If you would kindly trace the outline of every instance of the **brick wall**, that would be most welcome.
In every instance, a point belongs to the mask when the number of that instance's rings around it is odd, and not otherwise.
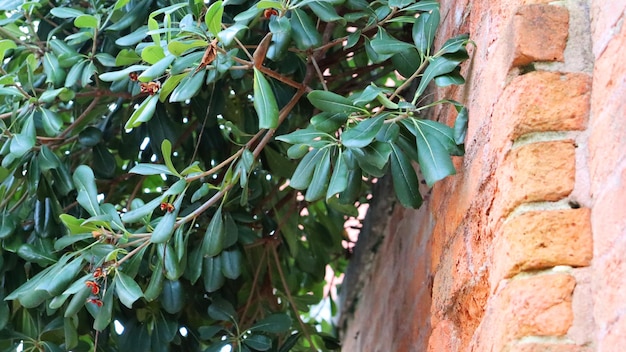
[[[452,96],[466,103],[471,114],[464,157],[454,160],[459,173],[435,185],[422,208],[416,211],[403,210],[384,197],[384,209],[374,207],[367,222],[378,224],[364,233],[344,288],[340,325],[345,351],[626,351],[626,23],[626,1],[618,0],[442,0],[442,31],[437,45],[452,35],[469,32],[477,47],[470,48],[472,59],[464,68],[468,83],[460,88],[435,90],[435,97]],[[432,118],[451,123],[454,116],[450,109],[442,108]]]

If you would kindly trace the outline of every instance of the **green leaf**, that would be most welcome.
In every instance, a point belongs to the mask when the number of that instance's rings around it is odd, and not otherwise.
[[[265,351],[269,350],[272,346],[272,339],[267,336],[259,334],[251,334],[244,338],[243,343],[248,346],[258,351]]]
[[[126,129],[132,129],[137,127],[141,125],[142,123],[147,122],[152,118],[156,109],[156,105],[158,101],[159,95],[153,95],[147,97],[142,103],[133,113],[129,119],[126,123],[124,127]]]
[[[322,149],[312,149],[307,153],[298,165],[290,181],[290,186],[295,189],[302,190],[306,189],[309,185],[313,176],[316,166],[319,162],[323,156],[324,152]]]
[[[209,224],[205,233],[202,245],[202,252],[203,256],[215,256],[222,252],[224,240],[224,225],[222,215],[222,209],[223,208],[219,207],[213,216]]]
[[[28,262],[32,262],[36,263],[41,266],[46,266],[52,264],[56,262],[56,258],[50,253],[46,253],[43,248],[36,247],[31,244],[25,243],[18,248],[17,253],[21,258]]]
[[[330,153],[330,148],[323,148],[323,154],[320,160],[317,164],[311,181],[307,189],[305,196],[305,200],[309,202],[320,199],[324,196],[327,191],[331,168]]]
[[[138,77],[139,82],[147,82],[155,80],[163,74],[175,59],[175,55],[168,55],[161,59],[148,69],[142,73]]]
[[[173,91],[170,97],[169,102],[183,102],[187,100],[192,98],[200,89],[204,81],[206,70],[202,70],[198,72],[190,72],[176,87]]]
[[[114,43],[119,46],[133,46],[143,41],[143,39],[147,36],[148,28],[147,26],[141,26],[134,31],[126,35],[119,38]],[[137,59],[129,63],[137,62],[140,58],[133,50],[125,49],[119,53],[126,52],[124,56],[128,59],[134,58]],[[116,64],[120,65],[120,63],[116,60]],[[118,53],[118,59],[120,56]]]
[[[432,186],[437,181],[456,173],[456,171],[449,155],[445,148],[436,137],[423,133],[420,128],[420,133],[416,135],[418,158],[420,168],[428,186]]]
[[[297,47],[301,50],[304,50],[321,45],[322,41],[322,38],[320,34],[316,29],[314,22],[310,18],[303,10],[295,8],[291,12],[292,16],[289,18],[291,24],[292,34]]]
[[[182,264],[174,250],[172,245],[164,243],[160,243],[157,248],[159,259],[163,262],[163,266],[165,270],[164,275],[169,280],[177,280],[182,276],[184,269]]]
[[[145,47],[141,52],[141,58],[146,62],[152,65],[156,64],[156,63],[165,58],[165,53],[163,49],[160,45],[151,45]]]
[[[392,56],[391,60],[394,68],[403,76],[408,78],[414,74],[417,70],[422,62],[422,60],[418,52],[415,48],[411,48],[402,51]]]
[[[74,25],[78,28],[98,28],[99,26],[99,19],[95,16],[84,14],[75,18],[74,23]]]
[[[313,142],[316,138],[328,139],[329,135],[327,133],[318,131],[311,125],[306,128],[297,130],[288,134],[276,137],[276,139],[290,144],[307,144]]]
[[[175,314],[181,311],[184,305],[185,293],[184,295],[183,287],[179,280],[171,281],[173,280],[165,280],[159,301],[161,305],[165,311],[171,314]]]
[[[92,328],[98,331],[101,331],[107,328],[110,324],[112,319],[113,301],[113,295],[115,283],[118,280],[114,280],[114,284],[108,287],[102,298],[103,306],[97,309],[97,311]],[[88,304],[93,304],[92,302]]]
[[[391,155],[391,172],[393,180],[394,189],[397,197],[403,206],[413,208],[418,208],[422,203],[422,197],[419,190],[419,181],[409,158],[403,153],[401,149],[393,144],[390,144],[392,152]]]
[[[143,219],[152,213],[160,204],[163,200],[165,196],[158,196],[148,203],[137,208],[133,207],[131,211],[129,211],[122,215],[123,222],[128,223],[132,223],[137,222]],[[133,206],[136,204],[133,202]]]
[[[389,37],[384,39],[374,39],[370,41],[370,45],[374,51],[381,55],[397,54],[403,51],[411,49],[415,47],[411,44],[403,42],[394,38]]]
[[[438,8],[429,13],[422,13],[417,17],[413,26],[412,33],[413,39],[419,53],[423,56],[429,56],[431,46],[432,46],[435,34],[440,22],[440,14]]]
[[[437,53],[439,56],[450,53],[455,53],[465,47],[469,40],[469,34],[463,34],[447,40]]]
[[[288,331],[291,326],[292,322],[290,317],[286,314],[282,313],[277,313],[268,316],[265,318],[255,323],[249,330],[252,331],[257,331],[269,333],[282,333]]]
[[[202,326],[198,328],[198,332],[201,340],[208,340],[215,336],[218,332],[223,331],[224,328],[220,326]]]
[[[43,59],[42,59],[44,70],[46,74],[46,82],[51,83],[55,86],[58,86],[65,82],[65,78],[66,74],[64,70],[60,67],[57,57],[52,53],[45,53]]]
[[[73,8],[65,7],[55,7],[50,10],[50,12],[53,16],[61,18],[74,18],[83,15],[83,12],[79,10]]]
[[[270,129],[278,127],[278,117],[279,112],[275,96],[268,81],[258,69],[254,67],[254,82],[253,86],[254,96],[254,107],[259,119],[259,129]]]
[[[390,0],[388,4],[389,7],[394,7],[403,8],[415,2],[415,0]]]
[[[343,152],[340,150],[335,162],[332,175],[328,187],[326,195],[327,200],[335,195],[335,194],[343,192],[347,188],[348,184],[348,179],[349,169],[345,161],[343,156]]]
[[[151,67],[150,66],[142,65],[133,65],[123,70],[108,72],[99,75],[100,80],[108,82],[116,81],[121,80],[127,78],[131,72],[143,71]],[[120,65],[125,65],[123,64],[117,64]]]
[[[241,251],[237,247],[225,250],[220,254],[221,264],[221,271],[225,277],[233,280],[237,279],[241,274],[242,259],[243,260]]]
[[[216,37],[221,30],[222,18],[224,10],[223,3],[221,0],[218,0],[212,4],[208,9],[205,16],[205,23],[207,27],[213,36]]]
[[[17,225],[17,220],[15,214],[3,212],[0,218],[0,240],[7,239],[12,234],[15,229]]]
[[[170,141],[166,139],[165,138],[162,142],[161,146],[161,150],[166,167],[167,167],[172,174],[181,176],[175,168],[171,160],[171,155],[172,151],[171,150],[172,146]]]
[[[158,260],[154,268],[148,285],[144,293],[144,297],[146,301],[151,302],[155,300],[160,294],[163,288],[163,284],[164,280],[163,280],[165,276],[163,272],[163,264],[161,259]]]
[[[468,123],[468,111],[466,107],[461,107],[456,118],[454,128],[454,141],[459,145],[464,143],[467,131]]]
[[[64,255],[58,263],[54,265],[55,269],[48,273],[36,287],[35,290],[42,290],[48,292],[50,295],[55,296],[60,294],[68,287],[75,277],[83,267],[83,258],[79,257],[67,263],[71,257],[68,255]]]
[[[236,322],[237,313],[231,303],[222,298],[218,296],[213,298],[213,302],[209,306],[207,311],[209,316],[210,317],[215,320],[218,320],[230,322]]]
[[[115,290],[120,302],[130,309],[133,305],[133,303],[143,296],[142,290],[138,284],[129,276],[123,273],[124,272],[117,271],[114,279],[115,283]]]
[[[186,74],[182,74],[174,75],[167,78],[163,85],[162,85],[159,96],[159,101],[164,102],[168,95],[178,86],[182,79],[186,77]]]
[[[97,198],[98,194],[95,182],[95,177],[91,168],[85,165],[81,165],[76,168],[73,178],[74,184],[78,192],[77,200],[79,204],[93,216],[99,215],[101,213]]]
[[[272,16],[269,21],[269,28],[272,34],[271,42],[266,55],[270,60],[277,61],[281,59],[285,54],[291,42],[291,38],[292,30],[290,20],[286,17]]]
[[[421,80],[419,84],[412,103],[416,104],[415,103],[417,99],[426,89],[428,84],[434,77],[452,72],[464,59],[453,57],[440,56],[431,61],[425,70]]]
[[[311,118],[310,122],[314,126],[316,130],[328,133],[331,133],[336,131],[347,122],[348,114],[344,113],[337,113],[323,112],[316,115]]]
[[[356,158],[359,166],[367,173],[376,177],[381,177],[385,174],[384,169],[391,153],[391,149],[388,143],[375,141],[365,148],[357,149],[356,148],[350,149]]]
[[[7,39],[3,39],[1,40],[0,41],[0,62],[4,62],[4,58],[7,52],[8,53],[10,49],[15,49],[18,47],[17,46],[14,41]]]
[[[334,22],[336,21],[343,25],[346,25],[346,20],[338,14],[334,7],[331,3],[323,1],[312,1],[307,4],[316,16],[321,20],[325,22]]]
[[[416,3],[405,8],[404,11],[427,11],[438,10],[439,8],[439,1],[437,0],[421,0]],[[404,0],[399,0],[402,1]]]
[[[365,109],[355,106],[352,101],[338,94],[328,91],[315,90],[309,93],[307,97],[311,104],[322,111],[334,113],[349,113],[353,112],[368,113]]]
[[[214,292],[218,290],[223,286],[225,282],[225,278],[222,269],[222,263],[221,256],[217,256],[213,257],[208,257],[204,258],[202,263],[203,269],[203,281],[204,287],[207,292]]]
[[[178,212],[176,208],[173,212],[167,212],[161,219],[155,228],[149,240],[153,243],[164,243],[168,241],[174,231],[174,226],[176,222],[176,219]]]
[[[349,148],[361,148],[370,144],[374,139],[383,125],[384,121],[384,116],[381,115],[375,118],[371,118],[360,122],[355,126],[345,130],[341,136],[341,141],[343,145]]]
[[[161,174],[170,175],[175,175],[171,171],[166,165],[158,164],[152,164],[140,163],[133,167],[128,173],[133,173],[141,175],[157,175]]]

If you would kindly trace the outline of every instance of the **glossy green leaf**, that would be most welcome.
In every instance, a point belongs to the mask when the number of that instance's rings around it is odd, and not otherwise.
[[[77,200],[79,204],[93,216],[99,215],[101,213],[98,200],[98,194],[95,182],[95,177],[93,171],[87,165],[81,165],[77,167],[73,177],[74,184],[78,192]]]
[[[142,290],[138,284],[129,276],[122,272],[118,271],[115,275],[114,279],[115,283],[115,291],[121,303],[127,307],[132,308],[134,302],[143,296]]]
[[[148,203],[144,205],[137,208],[134,208],[122,215],[122,220],[126,223],[130,223],[137,222],[150,215],[160,204],[163,200],[165,196],[161,196],[155,198]]]
[[[320,199],[320,198],[324,197],[328,188],[328,185],[331,169],[330,152],[331,154],[330,148],[324,148],[323,153],[319,161],[315,167],[314,174],[305,194],[305,200],[309,202]]]
[[[291,42],[292,30],[290,20],[286,17],[272,16],[269,21],[269,28],[272,34],[271,42],[266,55],[270,60],[277,61],[284,57]]]
[[[174,175],[170,169],[166,165],[158,164],[147,164],[141,163],[136,165],[130,170],[129,169],[129,173],[133,173],[141,175],[157,175],[161,174],[168,175]]]
[[[221,263],[221,270],[225,277],[233,280],[238,278],[241,274],[242,268],[242,254],[240,250],[236,248],[225,249],[220,255]]]
[[[468,111],[466,107],[461,107],[456,118],[454,128],[454,141],[459,145],[464,143],[467,131],[468,123]]]
[[[165,58],[165,53],[163,49],[160,45],[149,45],[144,48],[141,52],[141,58],[146,62],[152,65],[156,64],[161,60]]]
[[[165,277],[170,280],[176,280],[180,278],[183,274],[184,268],[179,258],[173,248],[171,244],[160,243],[157,248],[158,253],[159,257],[163,263],[164,273]]]
[[[416,137],[417,145],[418,159],[422,173],[427,184],[431,186],[437,181],[456,173],[456,171],[449,155],[444,146],[440,143],[438,139],[430,135],[422,133],[418,133]]]
[[[222,18],[224,10],[223,3],[221,0],[219,0],[211,4],[207,11],[205,15],[205,23],[207,27],[213,36],[216,37],[221,30]]]
[[[257,113],[259,120],[259,129],[267,129],[276,128],[278,125],[278,117],[279,112],[275,96],[268,81],[258,69],[254,68],[254,82],[253,86],[254,94],[254,107]]]
[[[149,302],[153,301],[158,298],[163,288],[164,277],[165,277],[164,273],[162,260],[159,260],[155,266],[151,275],[149,283],[145,290],[144,294],[144,298]]]
[[[452,72],[464,59],[454,57],[452,58],[444,56],[436,57],[432,62],[431,61],[425,70],[421,80],[418,86],[413,103],[417,100],[417,97],[421,96],[426,89],[428,84],[434,77]]]
[[[177,280],[174,281],[170,280],[165,280],[163,284],[163,288],[160,297],[159,301],[161,305],[165,311],[171,314],[175,314],[181,311],[184,305],[185,295],[182,284]]]
[[[99,19],[95,16],[85,14],[79,16],[74,19],[74,25],[78,28],[98,28],[99,24]]]
[[[50,12],[53,16],[61,18],[74,18],[83,15],[83,12],[79,10],[73,8],[65,7],[55,7],[50,10]]]
[[[326,198],[327,200],[332,197],[339,193],[343,192],[347,188],[348,184],[348,179],[349,169],[343,157],[342,151],[341,150],[336,158],[332,173],[326,194]]]
[[[257,331],[269,333],[282,333],[288,331],[291,326],[292,322],[291,318],[287,314],[281,313],[277,313],[268,316],[265,318],[255,323],[249,330],[252,331]]]
[[[147,122],[152,118],[156,109],[156,105],[158,101],[158,95],[153,95],[147,97],[141,104],[133,113],[126,123],[124,127],[126,129],[132,129],[137,127],[141,125],[142,123]]]
[[[324,150],[320,149],[313,149],[308,152],[300,162],[297,167],[290,181],[290,186],[295,189],[303,190],[307,188],[311,182],[316,166],[320,161],[324,154]]]
[[[203,269],[203,279],[204,287],[207,292],[214,292],[220,289],[224,285],[225,281],[225,277],[222,270],[222,261],[221,256],[217,256],[213,257],[208,257],[204,258],[202,263]]]
[[[424,56],[428,56],[430,53],[430,49],[433,43],[434,37],[440,21],[440,17],[439,10],[437,9],[429,13],[422,13],[417,17],[413,26],[412,33],[413,39],[419,53]]]
[[[412,76],[417,70],[422,62],[422,59],[416,49],[413,47],[408,49],[403,50],[392,56],[391,61],[392,59],[393,66],[401,75],[407,78]]]
[[[351,148],[361,148],[367,146],[372,142],[383,125],[384,121],[384,116],[381,115],[375,118],[371,118],[360,122],[355,126],[345,130],[341,136],[341,141],[344,146]]]
[[[258,351],[265,351],[269,350],[272,346],[272,339],[267,336],[259,334],[251,334],[244,338],[243,343],[248,346]]]
[[[467,43],[468,43],[469,39],[469,34],[463,34],[447,40],[439,50],[436,55],[442,55],[450,53],[454,53],[464,48]]]
[[[382,177],[385,172],[384,168],[388,161],[391,153],[391,148],[388,143],[375,141],[364,148],[358,149],[351,149],[356,158],[359,166],[367,173],[376,177]]]
[[[92,328],[98,331],[101,331],[107,328],[111,322],[112,318],[113,302],[113,293],[116,285],[115,283],[108,287],[101,300],[103,305],[97,309],[97,311]],[[89,303],[87,304],[93,305],[93,303]]]
[[[5,54],[9,52],[9,50],[17,48],[17,46],[13,40],[6,39],[2,39],[1,41],[0,39],[0,63],[4,61]]]
[[[128,75],[132,72],[143,71],[151,67],[150,66],[142,65],[133,65],[125,69],[119,71],[107,72],[99,75],[100,80],[110,82],[128,78]]]
[[[222,209],[223,208],[219,207],[213,216],[206,230],[203,241],[202,246],[202,252],[203,256],[210,256],[210,257],[218,255],[222,251],[224,242],[224,234],[225,236],[224,225],[222,215]]]
[[[207,311],[209,316],[213,319],[218,320],[230,322],[235,322],[237,317],[237,313],[231,303],[224,299],[218,296],[213,298],[213,302],[209,306]]]
[[[422,197],[419,190],[419,181],[409,158],[403,153],[401,149],[393,144],[390,144],[392,151],[390,161],[394,188],[396,196],[403,206],[413,208],[418,208],[422,203]]]
[[[314,126],[316,130],[328,133],[331,133],[336,131],[346,123],[348,118],[348,115],[344,113],[335,113],[323,112],[316,115],[311,118],[310,122]]]
[[[307,4],[316,16],[321,20],[325,22],[337,22],[343,25],[346,25],[346,20],[338,14],[334,7],[331,3],[324,1],[312,1]]]
[[[173,90],[169,100],[171,102],[183,102],[187,100],[192,98],[199,90],[204,82],[204,79],[206,71],[202,70],[198,72],[190,72],[187,76],[183,78],[179,84]]]
[[[377,52],[378,54],[383,55],[396,54],[406,50],[409,50],[414,47],[413,45],[396,39],[391,38],[379,39],[378,38],[371,40],[370,44],[373,50]]]
[[[186,77],[186,74],[177,74],[179,75],[174,75],[167,78],[165,82],[162,86],[159,95],[159,101],[164,102],[168,95],[179,85],[182,80],[182,79]]]
[[[79,310],[82,309],[91,293],[91,289],[83,284],[82,289],[76,292],[68,304],[64,312],[64,317],[68,318],[73,316],[78,313]]]
[[[290,144],[307,144],[314,141],[315,139],[320,138],[328,139],[329,135],[316,129],[312,126],[308,126],[308,127],[304,129],[300,129],[285,135],[278,136],[276,139]]]
[[[322,38],[320,34],[317,30],[314,23],[308,15],[302,10],[297,8],[292,10],[290,20],[293,38],[299,50],[304,50],[318,46],[322,43]]]
[[[0,217],[0,240],[7,239],[14,231],[17,225],[17,220],[15,215],[10,213],[4,213],[4,211]]]
[[[63,292],[71,283],[82,268],[83,261],[82,257],[77,258],[68,263],[70,256],[66,255],[61,258],[52,271],[45,276],[42,280],[35,288],[35,290],[40,290],[48,292],[50,295],[55,296]]]
[[[146,70],[138,76],[138,80],[142,82],[147,82],[152,81],[164,74],[167,69],[175,59],[175,55],[167,55],[154,64],[148,69]]]
[[[365,109],[355,106],[352,101],[338,94],[328,91],[315,90],[308,94],[307,97],[311,104],[322,111],[334,113],[348,113],[355,112],[368,113]]]

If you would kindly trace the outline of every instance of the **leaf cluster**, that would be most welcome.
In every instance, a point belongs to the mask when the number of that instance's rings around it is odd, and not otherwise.
[[[459,67],[467,58],[468,36],[451,37],[441,48],[433,45],[440,19],[437,0],[223,0],[213,1],[139,0],[33,1],[11,0],[0,3],[0,242],[0,350],[48,351],[83,350],[219,351],[226,346],[238,351],[280,351],[331,350],[339,348],[333,325],[317,318],[311,307],[327,299],[334,314],[336,306],[326,292],[327,267],[339,275],[346,267],[350,244],[343,225],[367,201],[370,184],[390,173],[397,198],[404,206],[417,208],[421,203],[420,183],[431,185],[455,172],[451,157],[462,155],[468,112],[460,103],[451,100],[431,101],[425,94],[431,81],[440,86],[464,84]],[[427,108],[448,103],[458,114],[453,127],[423,118]]]

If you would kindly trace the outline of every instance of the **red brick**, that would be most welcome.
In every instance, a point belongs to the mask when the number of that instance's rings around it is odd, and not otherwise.
[[[456,332],[456,328],[453,322],[447,320],[443,320],[434,327],[428,343],[428,352],[453,351],[459,351],[460,340],[457,336]]]
[[[575,148],[572,140],[544,142],[525,145],[513,150],[507,155],[503,164],[497,172],[498,192],[499,194],[494,204],[494,218],[499,219],[508,215],[514,208],[523,203],[545,201],[557,201],[569,195],[573,189],[575,177]]]
[[[590,211],[586,208],[578,209],[541,211],[533,211],[525,213],[510,220],[503,225],[496,237],[494,248],[493,263],[494,268],[491,273],[492,287],[501,279],[511,277],[523,271],[543,269],[559,265],[580,266],[586,266],[590,264],[593,253],[593,246],[590,219]]]
[[[574,344],[564,344],[542,343],[525,343],[521,344],[517,344],[507,347],[504,352],[592,352],[591,348],[583,346],[579,346]]]
[[[499,100],[494,115],[499,117],[494,123],[499,139],[515,140],[525,134],[533,132],[566,131],[581,130],[586,128],[590,105],[590,99],[591,77],[587,74],[577,73],[570,73],[564,74],[556,72],[537,71],[519,76],[512,80],[503,93]]]
[[[471,351],[502,351],[505,346],[522,337],[529,336],[565,336],[573,321],[572,302],[572,295],[575,285],[575,280],[571,275],[560,273],[555,273],[510,280],[491,298],[482,323],[476,333],[470,347]]]
[[[512,66],[523,66],[538,61],[564,61],[563,53],[565,49],[568,35],[569,23],[569,14],[566,8],[556,6],[539,4],[532,4],[519,7],[512,20],[512,28],[508,39],[511,46]]]

